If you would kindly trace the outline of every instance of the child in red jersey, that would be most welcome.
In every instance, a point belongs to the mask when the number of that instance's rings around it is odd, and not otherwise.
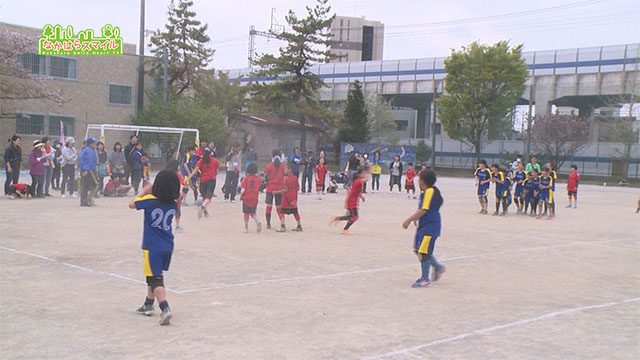
[[[360,198],[364,203],[365,199],[362,194],[366,173],[364,168],[360,168],[354,175],[353,181],[346,198],[345,207],[348,212],[346,215],[338,217],[334,217],[331,222],[332,226],[336,224],[340,221],[347,221],[347,222],[341,233],[344,235],[351,235],[352,233],[349,229],[358,218],[358,205]]]
[[[414,180],[417,174],[416,173],[414,169],[414,167],[412,163],[408,163],[407,165],[407,169],[404,173],[405,177],[405,189],[407,193],[408,198],[414,197],[412,198],[416,200],[415,189],[415,185]],[[410,191],[412,192],[410,195]]]
[[[325,195],[325,183],[326,175],[328,171],[327,167],[325,166],[325,162],[324,158],[320,158],[318,164],[315,169],[316,173],[316,189],[317,199],[321,199],[320,194]]]
[[[569,204],[567,208],[572,208],[572,198],[574,202],[573,208],[577,208],[577,195],[579,182],[581,177],[577,170],[577,165],[571,165],[570,170],[570,174],[568,175],[567,186],[568,196],[569,200]]]
[[[281,161],[281,152],[278,150],[273,150],[272,155],[272,162],[266,165],[264,173],[266,181],[265,198],[266,205],[265,212],[267,227],[267,229],[271,229],[271,214],[274,200],[275,200],[276,210],[282,226],[284,223],[284,218],[281,211],[282,195],[284,187],[284,165]]]
[[[249,232],[248,227],[249,219],[250,217],[256,222],[256,231],[261,233],[262,226],[256,215],[257,208],[261,182],[262,184],[262,179],[256,175],[258,171],[258,167],[254,162],[247,167],[247,175],[242,180],[240,185],[241,189],[241,194],[240,199],[243,203],[243,212],[245,228],[245,233]]]
[[[276,232],[285,232],[286,230],[284,219],[284,215],[292,214],[297,222],[297,227],[291,231],[302,231],[301,221],[297,206],[298,191],[300,187],[298,181],[298,179],[293,173],[291,165],[286,165],[285,170],[284,189],[282,201],[282,206],[283,220],[281,224],[281,228]]]

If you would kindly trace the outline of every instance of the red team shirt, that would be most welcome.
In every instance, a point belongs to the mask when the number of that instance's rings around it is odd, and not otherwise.
[[[282,204],[282,208],[287,209],[292,209],[297,208],[297,200],[299,188],[298,178],[293,175],[289,175],[285,177],[284,182],[285,191],[283,194]]]
[[[240,199],[250,208],[256,208],[258,203],[261,180],[258,176],[254,175],[248,175],[243,178],[240,186],[245,190],[241,195]]]
[[[321,164],[317,165],[315,169],[316,173],[316,183],[318,186],[322,186],[325,184],[325,180],[327,172],[327,169],[325,165],[319,165]]]
[[[265,168],[265,175],[268,179],[266,187],[266,192],[268,193],[282,190],[284,186],[284,177],[285,179],[284,171],[285,165],[281,163],[276,171],[275,165],[272,163],[268,163]]]
[[[570,173],[568,176],[567,186],[567,190],[573,192],[577,191],[578,187],[578,184],[580,180],[580,174],[577,172],[573,172],[575,173]]]
[[[354,180],[350,189],[348,193],[345,205],[346,209],[351,209],[358,208],[360,197],[363,191],[363,187],[364,181],[359,178]]]
[[[217,175],[217,170],[219,166],[219,161],[215,157],[211,156],[209,164],[204,163],[203,159],[198,160],[196,165],[200,170],[200,181],[203,182],[210,180],[215,180]]]
[[[416,176],[416,172],[412,169],[405,171],[405,185],[414,185],[414,179]]]

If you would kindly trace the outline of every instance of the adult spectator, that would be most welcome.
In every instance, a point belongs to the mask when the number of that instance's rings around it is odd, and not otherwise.
[[[142,157],[144,156],[143,148],[141,143],[137,143],[131,156],[130,155],[131,161],[131,166],[132,170],[131,181],[135,194],[138,194],[139,186],[142,180],[143,176],[144,168],[143,161]]]
[[[44,145],[42,149],[46,157],[44,164],[45,169],[44,178],[44,196],[51,196],[49,192],[53,175],[54,167],[54,161],[56,154],[55,150],[52,146],[52,141],[49,137],[45,137],[40,141]]]
[[[371,170],[371,161],[369,158],[369,154],[367,153],[363,153],[360,159],[360,167],[364,168],[367,174],[369,174]],[[367,194],[367,182],[365,179],[363,182],[363,193]]]
[[[51,183],[51,188],[54,190],[60,190],[61,179],[61,167],[60,160],[62,145],[60,142],[56,141],[54,144],[54,157],[53,162],[54,166],[53,171]]]
[[[109,155],[108,161],[112,178],[120,178],[120,181],[124,181],[125,175],[125,170],[126,162],[125,157],[122,146],[120,142],[116,142],[113,147],[112,151]]]
[[[515,161],[511,163],[511,170],[514,174],[518,169],[518,166],[521,162],[522,164],[522,156],[518,154],[516,157]]]
[[[209,143],[208,146],[211,151],[211,155],[214,157],[217,157],[218,155],[217,148],[214,142],[213,141]]]
[[[80,201],[80,206],[93,206],[93,199],[98,184],[98,180],[96,174],[98,162],[98,155],[96,151],[97,141],[94,137],[90,137],[85,140],[85,146],[82,150],[79,157],[79,163],[81,178]]]
[[[103,142],[99,141],[96,148],[97,152],[98,161],[97,170],[98,183],[97,194],[103,194],[104,184],[104,178],[109,176],[108,154],[105,149],[105,146]]]
[[[299,147],[295,147],[291,158],[292,168],[292,172],[294,176],[299,177],[300,169],[300,163],[302,162],[302,158],[301,151]]]
[[[537,156],[534,155],[530,157],[530,161],[526,166],[525,171],[528,173],[530,173],[532,169],[535,169],[539,174],[541,171],[541,167],[539,163],[537,161]]]
[[[380,178],[382,171],[382,161],[380,151],[376,150],[373,155],[373,160],[371,168],[372,182],[372,192],[379,192],[379,184]]]
[[[3,158],[5,163],[6,178],[4,188],[5,197],[13,197],[12,193],[11,184],[18,184],[22,158],[21,137],[17,135],[13,135],[9,140],[9,146],[5,149]]]
[[[355,151],[353,151],[347,163],[347,166],[345,170],[347,177],[348,184],[350,185],[352,180],[353,180],[353,175],[357,172],[358,168],[360,165],[360,156],[359,152]]]
[[[75,148],[75,140],[72,136],[65,139],[65,145],[62,149],[61,154],[61,161],[63,177],[61,189],[62,198],[66,198],[65,190],[68,190],[70,196],[77,197],[74,193],[76,189],[75,174],[75,168],[78,156],[77,151]]]
[[[230,201],[231,203],[235,202],[235,198],[237,190],[238,185],[238,181],[240,170],[240,160],[239,151],[237,146],[232,146],[230,151],[227,155],[226,160],[226,175],[224,189],[224,202]]]
[[[32,197],[43,198],[44,177],[45,173],[45,163],[47,159],[46,155],[43,150],[44,144],[39,140],[33,141],[33,149],[29,156],[30,168],[30,174],[32,179],[31,188],[31,193]]]
[[[402,192],[401,179],[403,172],[403,166],[400,160],[400,156],[396,155],[393,162],[389,165],[390,173],[390,180],[389,184],[390,188],[390,193],[394,192],[393,191],[393,185],[397,185],[400,193]]]
[[[308,152],[302,163],[303,167],[303,172],[301,188],[301,193],[307,193],[311,194],[312,190],[312,183],[313,175],[316,164],[313,151],[308,151]]]
[[[133,182],[133,160],[132,156],[136,149],[138,143],[138,139],[136,135],[131,135],[129,139],[129,143],[125,146],[124,150],[124,154],[126,162],[125,173],[125,182],[129,185],[130,177]]]

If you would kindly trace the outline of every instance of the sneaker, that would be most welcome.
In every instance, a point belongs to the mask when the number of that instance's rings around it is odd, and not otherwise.
[[[281,227],[277,230],[275,231],[281,233],[286,232],[286,228],[285,225],[281,225]]]
[[[547,220],[553,220],[554,218],[554,216],[553,215],[549,215],[547,218]]]
[[[437,269],[434,273],[433,281],[435,282],[439,280],[441,277],[446,271],[446,268],[443,264],[438,271]]]
[[[270,224],[268,223],[267,222],[266,228],[267,230],[271,230],[272,229]]]
[[[148,316],[152,316],[154,313],[154,309],[153,305],[143,305],[134,311],[137,312],[135,313],[142,315]]]
[[[172,320],[173,315],[170,309],[168,308],[164,310],[163,310],[160,316],[159,324],[162,325],[169,325],[170,323],[171,318]]]
[[[542,217],[542,215],[537,215],[536,217],[537,219],[541,219]]]
[[[230,200],[231,203],[235,203],[236,202],[235,199]]]
[[[183,231],[183,227],[181,225],[177,225],[175,229],[176,232],[178,233],[182,233]]]
[[[249,233],[249,231],[248,227],[245,227],[244,229],[244,233]]]
[[[74,198],[78,198],[80,197],[76,194],[72,194],[71,197]]]
[[[204,212],[204,208],[205,207],[201,206],[198,208],[198,212],[197,215],[199,221],[202,217]]]
[[[223,203],[227,203],[228,201],[228,199],[223,199]]]
[[[291,230],[297,232],[302,232],[302,228],[301,225],[299,225],[295,228]]]
[[[500,215],[499,214],[499,213],[500,212],[496,211],[491,215],[496,216]]]
[[[344,228],[341,232],[342,235],[353,235],[353,233],[349,230],[344,230]]]
[[[417,196],[415,195],[412,196],[413,199],[417,199]]]
[[[50,197],[53,196],[49,193],[45,193],[44,196],[46,197]]]
[[[67,195],[63,194],[61,196],[62,199],[66,199],[67,197]]]
[[[330,224],[330,225],[334,226],[340,221],[337,217],[333,217],[332,219],[331,217]]]
[[[572,205],[570,204],[564,207],[568,208],[572,208]]]
[[[574,209],[577,209],[577,205],[574,205]]]
[[[420,288],[429,287],[431,284],[432,283],[428,280],[418,279],[412,286],[412,288]]]
[[[205,217],[209,217],[209,214],[207,208],[203,206],[203,214]]]
[[[259,234],[262,230],[262,226],[261,222],[258,222],[256,225],[256,230]]]

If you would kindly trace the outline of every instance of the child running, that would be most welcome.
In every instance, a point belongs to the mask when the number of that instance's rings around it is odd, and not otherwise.
[[[524,182],[527,178],[527,174],[524,170],[525,168],[523,162],[518,162],[516,170],[513,176],[513,182],[515,183],[514,198],[517,208],[517,214],[522,214],[523,212],[525,203],[524,202],[525,198],[524,189]]]
[[[576,165],[571,165],[570,170],[570,174],[568,175],[567,186],[567,192],[569,201],[569,205],[565,206],[568,208],[572,208],[572,199],[573,201],[573,207],[577,209],[577,195],[579,182],[581,178],[580,173],[578,173],[578,169]]]
[[[404,229],[407,229],[411,223],[418,221],[418,228],[416,232],[413,249],[419,259],[421,266],[421,277],[411,287],[416,288],[429,287],[431,284],[429,277],[430,267],[433,266],[435,271],[433,281],[438,281],[446,270],[445,266],[438,262],[433,254],[436,240],[440,236],[441,228],[441,218],[439,210],[443,203],[443,198],[439,190],[435,185],[436,181],[436,174],[431,170],[423,170],[419,176],[419,184],[421,192],[418,210],[413,215],[406,219],[402,225]]]
[[[211,201],[216,183],[217,170],[219,166],[219,162],[215,157],[211,155],[211,149],[207,147],[204,149],[202,158],[197,162],[189,176],[190,179],[195,176],[199,169],[200,173],[200,191],[202,198],[202,202],[198,209],[198,220],[203,216],[208,217],[209,215],[207,208]]]
[[[156,177],[154,183],[143,187],[140,193],[129,204],[130,209],[144,210],[144,226],[142,247],[144,258],[144,273],[147,285],[147,295],[143,305],[135,311],[139,314],[150,316],[154,313],[154,302],[157,298],[161,311],[159,325],[168,325],[173,317],[167,299],[163,276],[163,271],[168,271],[174,246],[174,237],[172,231],[172,222],[176,212],[176,202],[180,195],[180,182],[174,170],[162,170]]]
[[[407,169],[404,173],[405,177],[405,189],[407,193],[407,197],[410,198],[416,199],[415,186],[414,180],[417,174],[416,173],[414,169],[414,167],[412,163],[408,163],[407,165]],[[410,195],[410,191],[412,192]]]
[[[359,219],[358,210],[358,204],[360,200],[365,201],[364,195],[362,195],[364,180],[366,173],[364,168],[360,168],[354,175],[353,183],[346,197],[345,207],[347,211],[346,215],[338,217],[334,217],[331,222],[332,226],[336,224],[340,221],[348,221],[341,232],[342,235],[352,235],[352,232],[348,229]]]
[[[476,170],[474,175],[476,180],[477,192],[478,199],[481,206],[480,214],[488,214],[488,193],[490,186],[491,178],[491,174],[487,168],[487,164],[486,160],[482,159],[478,163],[478,167]]]
[[[315,169],[316,173],[316,191],[317,199],[320,200],[322,199],[321,194],[324,195],[325,193],[325,185],[326,175],[328,171],[327,167],[325,165],[325,160],[322,156],[318,162],[318,164]]]
[[[281,228],[276,232],[286,232],[285,221],[285,215],[293,215],[297,223],[297,227],[292,230],[293,231],[302,232],[301,219],[298,211],[297,204],[298,192],[300,188],[297,177],[293,174],[292,165],[288,164],[285,168],[285,173],[282,203],[282,210],[283,218],[281,222]]]
[[[282,194],[284,187],[284,165],[281,161],[282,157],[282,152],[279,150],[272,150],[272,162],[266,165],[264,174],[265,176],[267,185],[265,190],[266,194],[265,199],[266,205],[265,209],[266,225],[267,229],[271,229],[271,216],[273,204],[275,199],[276,211],[281,223],[281,227],[284,226],[284,218],[281,210],[282,198]]]
[[[248,226],[249,218],[252,218],[256,224],[256,230],[259,234],[262,230],[262,226],[256,215],[258,202],[259,198],[260,186],[262,182],[262,179],[256,175],[258,171],[258,167],[255,163],[251,163],[247,168],[247,175],[242,180],[240,185],[241,189],[241,194],[240,199],[243,203],[243,212],[245,228],[245,233],[249,232]]]

